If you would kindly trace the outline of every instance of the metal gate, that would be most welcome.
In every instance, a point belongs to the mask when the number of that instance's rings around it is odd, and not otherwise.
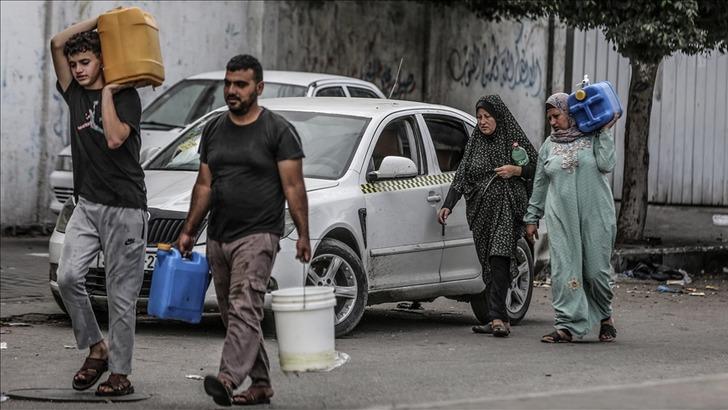
[[[714,52],[709,56],[688,56],[681,53],[663,60],[658,71],[654,91],[650,127],[649,145],[650,163],[648,175],[649,181],[648,200],[654,204],[728,206],[728,101],[728,56]],[[592,82],[608,80],[614,85],[626,111],[631,70],[628,60],[620,56],[606,40],[600,30],[574,31],[573,70],[573,83],[580,81],[584,74],[588,74]],[[616,128],[617,164],[610,178],[615,198],[621,199],[624,162],[624,135],[625,121],[620,121]]]

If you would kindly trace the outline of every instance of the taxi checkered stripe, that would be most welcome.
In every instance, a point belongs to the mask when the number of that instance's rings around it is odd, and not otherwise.
[[[454,172],[443,173],[443,174],[423,176],[416,177],[409,179],[382,181],[364,184],[360,185],[363,194],[382,192],[397,191],[421,187],[445,184],[451,183],[454,177]]]

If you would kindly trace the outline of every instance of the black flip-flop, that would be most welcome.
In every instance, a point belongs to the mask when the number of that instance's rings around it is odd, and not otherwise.
[[[472,331],[477,334],[491,334],[493,333],[493,329],[490,323],[488,323],[484,325],[474,326],[472,327]]]
[[[215,403],[221,406],[232,406],[232,390],[217,377],[215,376],[209,375],[204,377],[204,387],[205,391],[208,395],[212,396]]]
[[[492,326],[492,332],[494,337],[508,337],[510,333],[510,331],[505,323],[501,324],[500,324]]]
[[[606,343],[612,342],[616,339],[617,331],[615,327],[609,323],[601,323],[599,334],[599,341]]]
[[[542,335],[541,342],[546,343],[570,343],[572,342],[571,338],[567,338],[562,336],[557,329],[551,333],[543,336]],[[569,331],[565,329],[559,329],[563,332],[570,337],[572,336]]]

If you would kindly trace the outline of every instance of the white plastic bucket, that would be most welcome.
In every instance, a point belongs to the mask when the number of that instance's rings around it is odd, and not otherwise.
[[[300,372],[324,370],[331,367],[336,361],[334,319],[334,308],[336,301],[333,287],[296,287],[283,289],[272,292],[272,309],[274,313],[281,369],[287,372]]]

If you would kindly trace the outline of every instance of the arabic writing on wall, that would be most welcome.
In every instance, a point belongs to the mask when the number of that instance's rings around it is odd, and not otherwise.
[[[491,34],[486,41],[479,43],[474,42],[461,47],[454,47],[450,50],[446,63],[446,70],[450,79],[465,86],[479,83],[484,88],[488,85],[494,83],[502,87],[507,87],[512,90],[519,88],[524,88],[529,96],[539,96],[542,92],[543,75],[541,61],[529,44],[530,35],[524,39],[524,26],[520,23],[520,30],[512,47],[505,47],[496,41],[496,34]]]

